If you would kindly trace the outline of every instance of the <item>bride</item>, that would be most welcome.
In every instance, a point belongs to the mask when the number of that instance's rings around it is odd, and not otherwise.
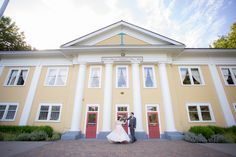
[[[122,142],[122,143],[125,142],[130,142],[130,139],[128,135],[124,129],[122,125],[123,123],[124,125],[126,121],[127,120],[123,119],[123,117],[119,115],[117,120],[115,129],[109,134],[107,136],[108,141],[111,143]]]

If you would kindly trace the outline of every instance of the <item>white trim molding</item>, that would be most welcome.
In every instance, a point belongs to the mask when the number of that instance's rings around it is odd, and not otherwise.
[[[191,122],[195,122],[193,123],[198,122],[215,122],[214,112],[213,111],[210,103],[201,103],[197,102],[199,103],[186,103],[186,109],[188,117],[188,121]],[[194,121],[190,119],[189,110],[188,106],[189,108],[189,106],[193,106],[197,108],[197,111],[196,111],[198,115],[199,120]],[[202,106],[206,106],[208,107],[211,120],[203,120],[201,108],[200,107]]]
[[[156,88],[157,87],[156,82],[155,69],[154,65],[144,65],[142,66],[143,76],[143,87],[146,88]],[[145,80],[146,82],[145,73],[145,68],[152,68],[152,73],[153,79],[152,77],[153,81],[152,79],[153,82],[153,86],[151,87],[146,87]]]
[[[102,66],[95,65],[91,65],[90,67],[89,74],[88,84],[88,88],[101,88],[102,76]],[[92,87],[91,84],[92,78],[91,80],[92,75],[91,77],[92,73],[92,69],[95,69],[93,68],[98,68],[99,70],[99,75],[98,73],[99,76],[98,81],[99,79],[99,83],[97,87]]]
[[[18,109],[19,103],[13,102],[6,102],[2,103],[1,101],[0,106],[6,106],[6,109],[5,107],[4,112],[1,119],[0,120],[1,121],[15,121],[15,119]],[[6,119],[7,115],[9,111],[9,107],[11,106],[16,106],[15,113],[13,119]],[[1,112],[4,110],[0,110]]]
[[[224,90],[224,88],[221,81],[215,64],[208,64],[208,65],[210,72],[216,91],[218,98],[223,114],[224,117],[226,122],[227,126],[231,126],[235,125],[235,121],[231,110],[230,107],[226,94]]]
[[[34,98],[37,88],[39,79],[40,77],[42,67],[43,66],[40,65],[36,66],[35,70],[31,83],[28,93],[25,103],[21,116],[19,123],[19,125],[27,125],[27,123],[30,113]]]
[[[129,88],[129,69],[128,65],[116,65],[116,88]],[[126,70],[126,79],[125,77],[126,81],[126,86],[124,87],[119,87],[118,82],[119,81],[118,74],[118,69],[121,68],[125,68]]]
[[[182,87],[183,86],[201,86],[205,85],[205,80],[204,82],[203,74],[202,74],[200,66],[189,66],[185,65],[187,66],[180,66],[178,67],[179,71],[180,79]],[[183,80],[181,72],[182,67],[183,68],[184,68],[188,70],[190,81],[192,83],[188,84],[183,84]],[[190,69],[198,69],[198,70],[200,77],[200,84],[194,84],[192,70]]]
[[[61,116],[62,112],[61,114],[62,108],[62,104],[60,103],[40,103],[38,109],[37,114],[35,118],[35,121],[38,122],[60,122]],[[47,106],[49,107],[48,112],[47,119],[45,120],[39,120],[39,116],[41,111],[41,106]],[[52,107],[54,106],[58,106],[60,107],[58,120],[50,120],[52,111]]]

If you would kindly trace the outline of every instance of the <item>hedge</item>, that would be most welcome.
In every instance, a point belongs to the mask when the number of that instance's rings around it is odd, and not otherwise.
[[[7,133],[19,134],[24,133],[31,133],[35,131],[42,131],[46,132],[49,137],[52,137],[53,133],[53,131],[52,127],[48,126],[4,126],[6,125],[2,126],[0,124],[0,132]]]
[[[196,134],[197,135],[201,134],[207,139],[209,139],[213,134],[214,136],[214,131],[212,131],[212,129],[206,126],[194,126],[190,128],[189,131]]]

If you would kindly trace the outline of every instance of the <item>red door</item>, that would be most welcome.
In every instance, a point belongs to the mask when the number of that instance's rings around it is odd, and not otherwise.
[[[89,112],[87,113],[87,117],[86,132],[86,138],[96,138],[97,122],[97,113],[95,112]]]
[[[120,115],[124,117],[126,120],[128,117],[128,113],[126,112],[117,112],[117,118],[119,114]],[[122,124],[123,127],[126,132],[128,133],[128,123],[127,120],[125,124]]]
[[[160,138],[159,126],[158,121],[158,113],[156,112],[148,112],[148,124],[149,134],[149,138]]]

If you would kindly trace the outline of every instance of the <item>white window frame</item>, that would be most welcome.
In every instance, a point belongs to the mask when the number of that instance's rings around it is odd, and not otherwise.
[[[128,65],[117,65],[116,68],[116,88],[122,88],[120,89],[124,88],[122,89],[129,88],[129,70]],[[127,83],[126,87],[118,87],[118,68],[120,68],[121,67],[125,67],[127,72],[126,82],[127,80],[126,84]]]
[[[214,114],[210,103],[187,103],[186,105],[186,109],[188,117],[188,121],[192,123],[197,123],[202,122],[206,123],[204,122],[215,122]],[[189,109],[187,108],[190,106],[195,106],[197,107],[197,111],[199,119],[199,121],[191,121],[189,113]],[[200,106],[208,106],[211,119],[212,120],[203,120],[202,117],[201,113]]]
[[[68,75],[69,71],[69,67],[48,67],[47,72],[44,83],[44,86],[52,87],[59,86],[66,86],[67,84]],[[65,84],[63,85],[56,85],[56,80],[57,80],[60,69],[66,69],[66,75]],[[57,72],[54,84],[52,85],[47,84],[47,80],[49,73],[49,72],[51,69],[55,69],[57,71],[56,74]]]
[[[101,88],[101,82],[102,78],[101,80],[102,74],[102,66],[90,66],[90,70],[88,84],[88,88]],[[92,87],[91,84],[91,80],[92,82],[91,77],[93,67],[94,68],[99,68],[100,70],[99,84],[99,86],[97,87]]]
[[[157,87],[156,84],[155,68],[153,65],[144,65],[142,66],[143,68],[142,67],[143,73],[143,87],[146,88],[156,88]],[[146,80],[145,75],[145,68],[152,68],[153,78],[153,87],[146,87],[145,82],[145,78]]]
[[[28,68],[10,68],[7,76],[4,83],[4,86],[17,86],[18,87],[25,86],[28,76],[30,69]],[[17,75],[17,77],[14,83],[14,85],[7,85],[7,83],[10,77],[12,69],[13,70],[18,70]],[[27,70],[27,72],[24,84],[22,85],[17,85],[17,83],[19,79],[20,71],[23,70]]]
[[[16,102],[11,103],[9,102],[7,103],[0,103],[0,105],[6,105],[6,108],[4,112],[3,117],[4,118],[0,119],[0,121],[15,121],[15,119],[18,109],[19,103],[14,103]],[[15,105],[16,107],[16,109],[15,114],[13,119],[5,119],[9,109],[10,104],[11,105]]]
[[[235,112],[236,112],[236,103],[233,103],[233,107]]]
[[[153,111],[153,112],[157,112],[158,116],[158,121],[159,127],[160,137],[161,139],[161,134],[165,133],[162,131],[161,125],[162,127],[161,123],[161,119],[159,118],[161,118],[160,113],[161,115],[160,111],[159,104],[145,104],[145,108],[146,112],[145,111],[146,115],[145,113],[146,121],[146,129],[149,136],[148,122],[148,115],[147,117],[148,110],[147,109],[150,105],[152,107],[156,107],[157,109],[157,111]]]
[[[203,74],[202,74],[200,66],[180,66],[178,67],[179,71],[179,74],[182,87],[183,86],[201,86],[205,85],[205,82],[203,78]],[[190,70],[194,68],[197,68],[199,72],[201,80],[202,83],[200,84],[194,84],[192,76],[192,71]],[[183,84],[183,79],[181,73],[181,68],[187,68],[189,73],[190,79],[191,84]]]
[[[99,117],[100,105],[98,104],[87,104],[86,106],[85,119],[84,123],[84,127],[83,131],[84,129],[84,133],[86,136],[86,131],[87,117],[88,114],[86,113],[91,112],[96,112],[97,114],[97,122],[96,135],[98,134],[99,126]],[[98,111],[88,111],[89,107],[98,107]]]
[[[236,68],[236,66],[220,66],[220,69],[222,77],[226,86],[236,86],[236,79],[233,74],[234,74],[232,71],[233,68]],[[234,82],[234,84],[227,84],[229,83],[225,80],[224,75],[222,69],[225,69],[223,68],[228,68],[233,76],[232,77],[232,78]]]
[[[40,103],[39,106],[37,114],[35,121],[38,122],[60,122],[62,111],[61,113],[62,109],[62,104],[60,103]],[[39,120],[39,118],[41,106],[49,106],[48,114],[47,119],[48,120]],[[58,120],[50,120],[51,114],[52,106],[60,106],[59,116]]]

